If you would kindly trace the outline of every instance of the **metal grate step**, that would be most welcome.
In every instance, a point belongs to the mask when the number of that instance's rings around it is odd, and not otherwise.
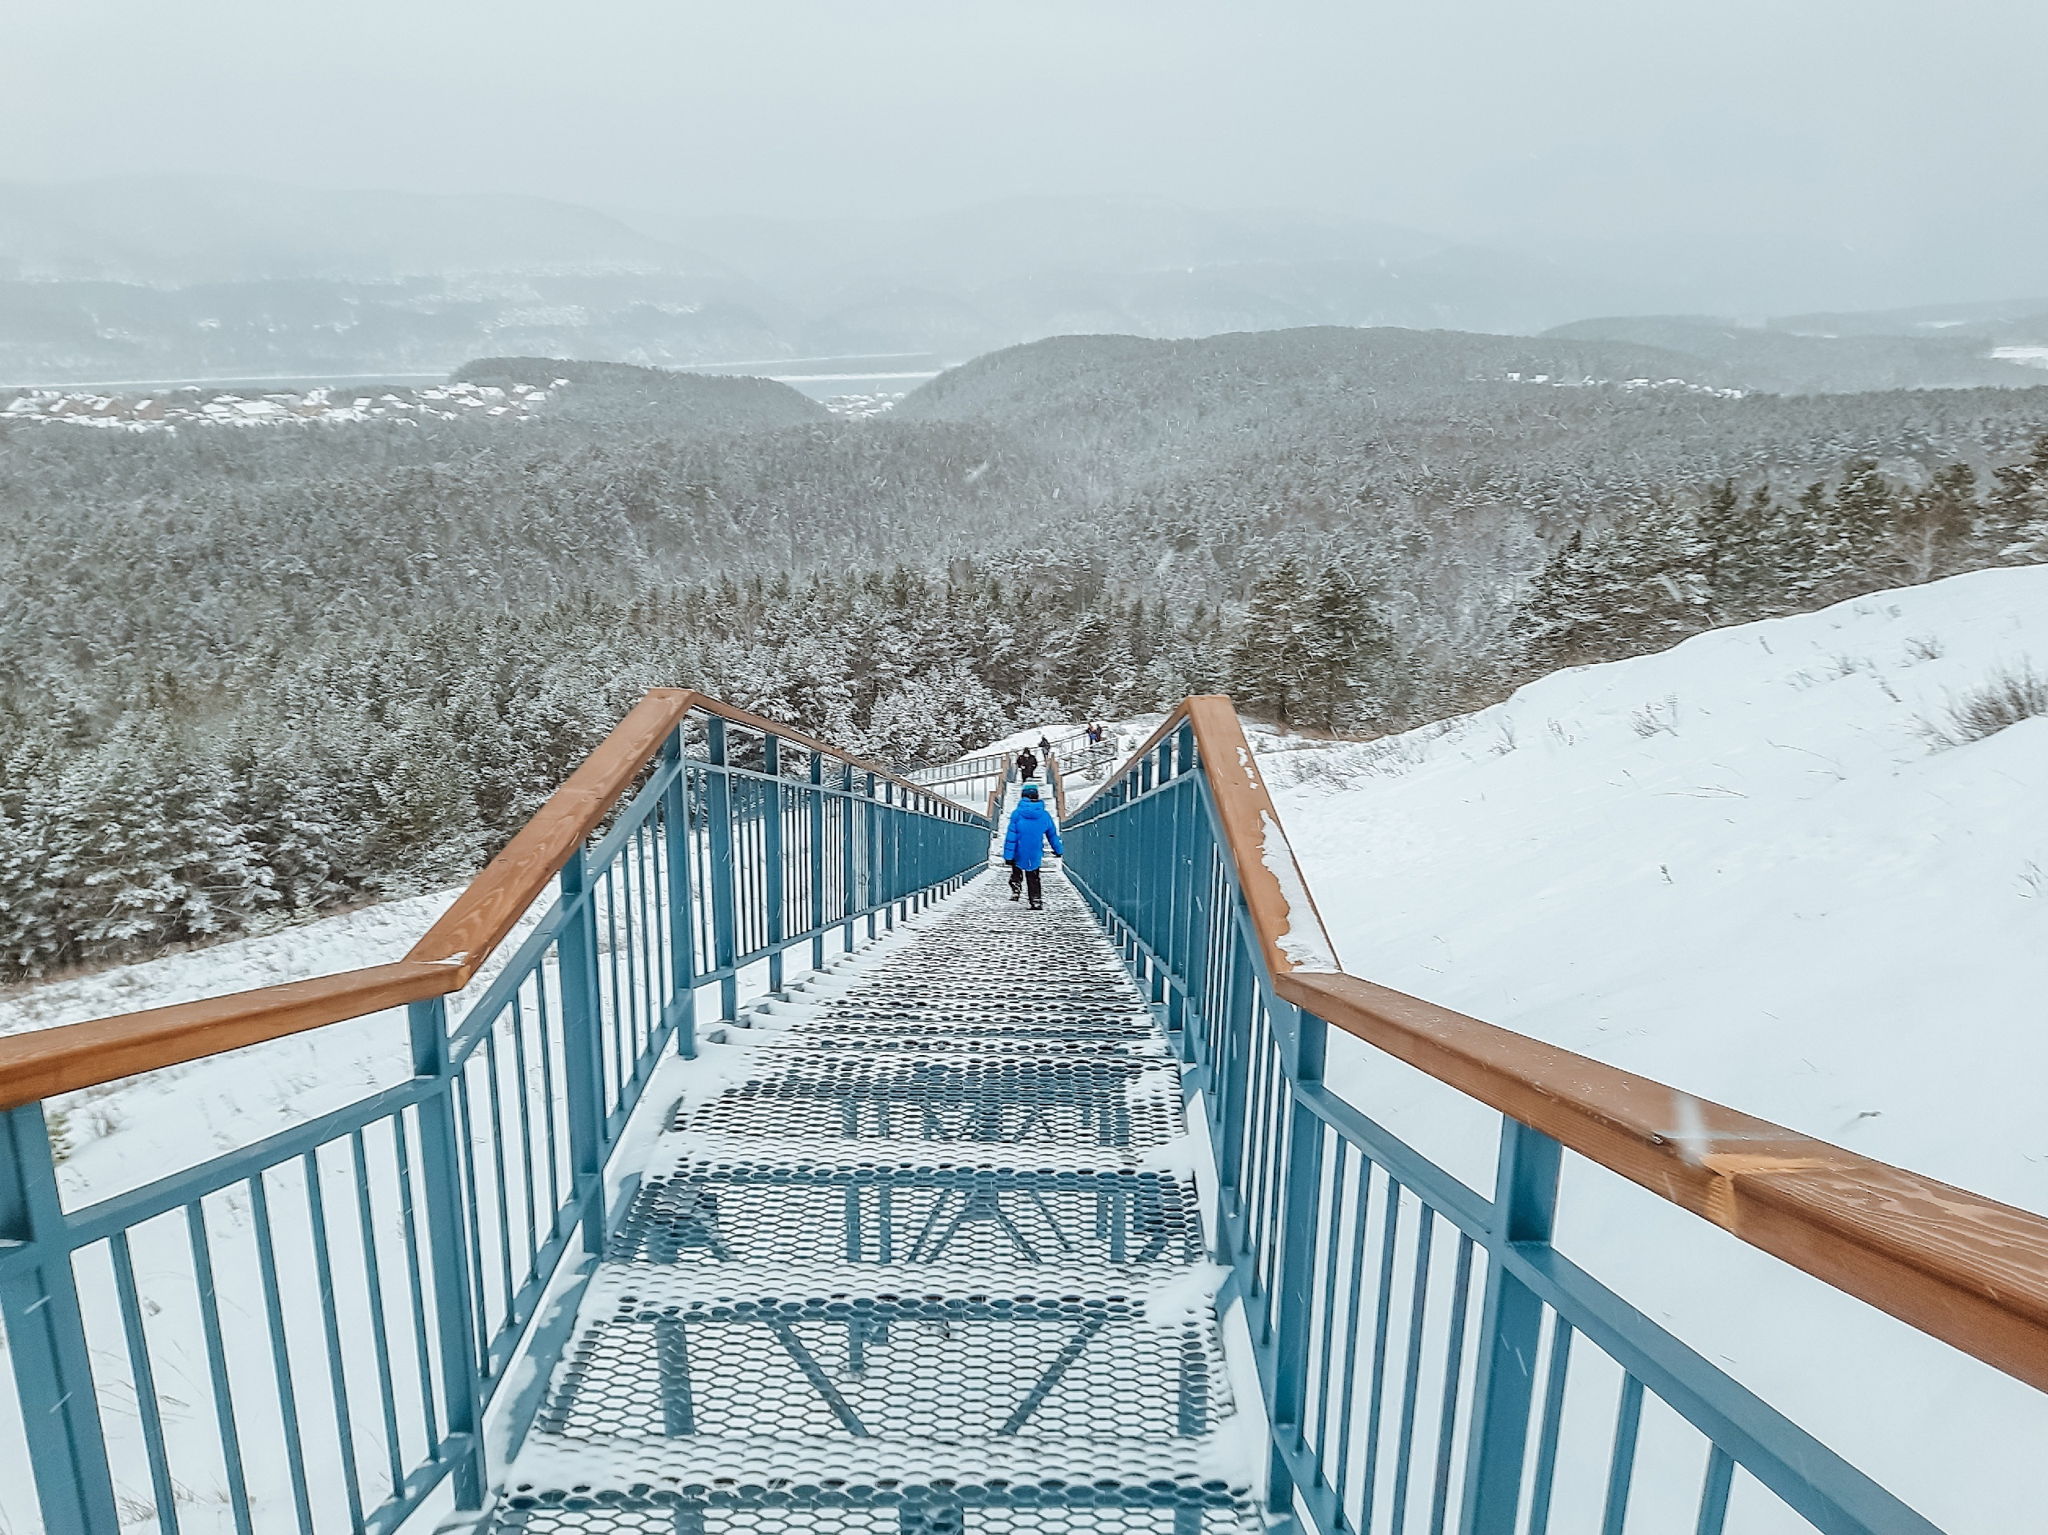
[[[673,1172],[645,1180],[608,1248],[609,1261],[659,1264],[705,1264],[766,1262],[907,1265],[987,1263],[1193,1264],[1203,1256],[1192,1185],[1169,1176],[1127,1169],[1095,1172],[867,1164],[855,1168],[736,1164],[688,1160]]]
[[[705,1104],[679,1113],[674,1129],[771,1137],[992,1142],[1048,1141],[1059,1144],[1116,1147],[1155,1147],[1183,1133],[1178,1072],[1169,1064],[1080,1055],[1014,1060],[963,1053],[906,1061],[851,1054],[784,1057],[770,1075],[730,1087]]]
[[[1054,1535],[1247,1535],[1266,1526],[1253,1489],[1263,1470],[1263,1434],[1239,1423],[1212,1303],[1197,1189],[1188,1169],[1179,1069],[1163,1030],[1079,899],[1056,870],[1047,874],[1045,911],[1024,910],[990,879],[898,932],[878,957],[797,983],[716,1034],[701,1086],[687,1087],[584,1296],[576,1332],[486,1528],[549,1535],[660,1531],[662,1535]]]

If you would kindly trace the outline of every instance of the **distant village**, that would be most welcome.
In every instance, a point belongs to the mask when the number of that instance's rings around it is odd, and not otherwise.
[[[509,388],[463,383],[372,393],[344,386],[253,394],[193,389],[126,395],[57,388],[24,391],[0,406],[0,421],[33,421],[132,431],[171,430],[183,425],[259,426],[306,422],[355,422],[396,419],[453,420],[469,416],[519,419],[531,415],[568,381],[556,379],[549,390],[520,383]]]

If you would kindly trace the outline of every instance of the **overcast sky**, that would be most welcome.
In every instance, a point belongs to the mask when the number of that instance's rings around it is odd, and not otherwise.
[[[1282,205],[1340,212],[1608,261],[1807,261],[1815,249],[1846,248],[1950,299],[2048,290],[2048,0],[1237,0],[723,0],[360,0],[321,6],[265,0],[99,0],[89,6],[10,6],[0,40],[1,178],[43,181],[138,171],[223,171],[317,184],[534,193],[621,209],[810,215],[925,210],[1030,192],[1147,196],[1222,208]]]

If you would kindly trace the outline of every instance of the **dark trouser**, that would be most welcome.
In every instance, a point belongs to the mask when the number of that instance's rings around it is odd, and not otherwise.
[[[1035,904],[1040,902],[1042,898],[1041,870],[1036,868],[1026,871],[1012,865],[1010,872],[1010,887],[1014,896],[1021,888],[1028,887],[1028,895],[1031,902]]]

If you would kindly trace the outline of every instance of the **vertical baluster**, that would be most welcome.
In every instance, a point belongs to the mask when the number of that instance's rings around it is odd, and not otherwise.
[[[393,1118],[394,1160],[400,1191],[402,1226],[406,1256],[405,1269],[413,1327],[413,1340],[425,1441],[430,1450],[441,1443],[438,1408],[433,1381],[433,1367],[424,1276],[426,1271],[419,1234],[419,1222],[409,1137],[403,1112]]]
[[[329,1226],[327,1220],[317,1151],[308,1151],[303,1159],[308,1206],[308,1218],[328,1361],[331,1400],[337,1427],[338,1450],[353,1530],[363,1527],[363,1510],[354,1438],[354,1415],[351,1404],[338,1310],[338,1293],[333,1272]]]
[[[540,1058],[541,1084],[539,1102],[544,1105],[543,1122],[547,1131],[546,1162],[548,1185],[548,1229],[557,1235],[563,1229],[564,1201],[561,1178],[563,1162],[561,1134],[567,1115],[566,1103],[558,1095],[555,1088],[555,1066],[554,1021],[548,1004],[547,969],[544,965],[535,974],[536,1011],[537,1015],[536,1037]],[[560,986],[560,947],[558,941],[556,975],[558,994]]]
[[[475,1160],[476,1135],[466,1066],[452,1073],[451,1087],[456,1115],[456,1177],[463,1201],[462,1231],[466,1232],[470,1250],[468,1270],[471,1277],[473,1293],[469,1309],[475,1327],[474,1348],[478,1360],[485,1358],[490,1334],[488,1288],[489,1278],[484,1261],[481,1210]]]
[[[878,936],[877,914],[874,908],[879,898],[880,813],[877,798],[877,776],[871,771],[863,774],[863,791],[859,807],[863,823],[860,906],[866,913],[866,930],[871,941]]]
[[[1370,1367],[1371,1372],[1363,1462],[1361,1530],[1371,1530],[1380,1468],[1380,1438],[1383,1416],[1395,1264],[1404,1188],[1389,1175],[1386,1179],[1386,1199],[1379,1263],[1379,1279],[1374,1337]]]
[[[563,865],[559,879],[564,921],[557,941],[563,1017],[564,1091],[568,1116],[572,1197],[582,1229],[584,1250],[596,1255],[603,1245],[602,1171],[604,1160],[605,1121],[596,920],[584,849],[578,846]]]
[[[219,1309],[210,1242],[203,1203],[197,1199],[185,1207],[187,1233],[212,1398],[217,1439],[221,1453],[229,1505],[238,1535],[254,1535],[250,1500],[240,1434]]]
[[[1358,1205],[1352,1228],[1349,1257],[1345,1335],[1337,1442],[1338,1468],[1333,1489],[1340,1513],[1344,1508],[1353,1466],[1357,1463],[1352,1436],[1354,1413],[1359,1394],[1356,1387],[1358,1347],[1363,1333],[1360,1316],[1364,1284],[1364,1263],[1371,1206],[1373,1163],[1361,1152],[1358,1179]]]
[[[526,1251],[532,1255],[545,1241],[539,1211],[532,1105],[533,1094],[526,1043],[527,1023],[525,992],[528,981],[522,981],[515,989],[507,1008],[511,1025],[513,1088],[517,1113],[521,1171],[522,1225]],[[538,988],[541,979],[536,975],[530,982]]]
[[[148,1464],[159,1535],[178,1535],[179,1518],[162,1423],[161,1405],[156,1388],[128,1234],[120,1230],[109,1239],[109,1249]],[[45,1517],[46,1528],[56,1531]]]
[[[1511,1526],[1519,1504],[1543,1307],[1537,1297],[1509,1272],[1503,1256],[1515,1246],[1547,1246],[1554,1224],[1561,1150],[1556,1141],[1511,1119],[1504,1118],[1497,1167],[1489,1262],[1477,1354],[1478,1368],[1467,1462],[1460,1535],[1482,1535]]]
[[[1644,1388],[1634,1375],[1625,1373],[1617,1407],[1616,1426],[1600,1535],[1623,1535],[1632,1483]]]
[[[631,993],[629,984],[622,984],[622,949],[624,941],[620,925],[619,883],[622,877],[621,861],[616,859],[592,880],[590,898],[594,912],[601,900],[604,943],[599,949],[605,986],[600,992],[601,1005],[597,1015],[608,1077],[600,1077],[601,1114],[607,1119],[623,1096],[628,1071],[625,1040],[630,1026]]]
[[[259,1274],[285,1458],[295,1516],[302,1535],[312,1535],[313,1517],[306,1467],[303,1438],[282,1303],[275,1252],[275,1233],[269,1210],[264,1173],[259,1171],[245,1182],[251,1201],[251,1219],[258,1258]]]
[[[1545,1388],[1542,1422],[1532,1474],[1528,1535],[1547,1535],[1550,1511],[1561,1432],[1573,1329],[1562,1315],[1553,1316],[1550,1357]]]
[[[845,920],[843,946],[845,952],[851,953],[855,946],[855,927],[853,919],[857,910],[856,894],[857,820],[855,798],[855,769],[850,762],[840,764],[841,793],[838,801],[841,881],[840,901],[841,913]]]
[[[1254,1005],[1253,960],[1232,916],[1239,899],[1234,891],[1227,891],[1219,919],[1225,926],[1224,949],[1227,979],[1221,1026],[1217,1031],[1217,1059],[1211,1063],[1216,1103],[1211,1112],[1216,1124],[1219,1186],[1226,1211],[1241,1215],[1244,1200],[1245,1142],[1249,1065],[1250,1014]]]
[[[826,830],[827,798],[824,788],[824,754],[814,749],[810,756],[808,802],[809,818],[808,879],[809,897],[806,908],[806,922],[811,931],[811,969],[821,971],[825,965],[826,881]]]
[[[683,765],[683,734],[680,725],[668,735],[662,750],[663,768],[670,776],[663,798],[663,829],[667,869],[666,896],[671,960],[670,992],[665,1005],[665,1020],[675,1026],[677,1053],[687,1058],[696,1055],[695,1004],[696,956],[694,942],[689,784],[689,775]]]
[[[737,1018],[737,977],[734,971],[737,950],[733,847],[733,797],[730,777],[726,721],[713,715],[707,722],[708,754],[712,767],[707,777],[707,829],[710,852],[711,903],[713,938],[713,968],[726,971],[720,981],[721,1019],[732,1020]]]
[[[1437,1456],[1429,1535],[1444,1535],[1453,1466],[1453,1449],[1463,1368],[1463,1356],[1475,1245],[1470,1235],[1460,1233],[1443,1377],[1443,1396],[1438,1428]]]
[[[496,1040],[497,1019],[493,1019],[483,1036],[483,1053],[488,1087],[486,1101],[489,1112],[490,1139],[501,1281],[508,1309],[518,1289],[512,1233],[509,1182],[507,1173],[505,1123]]]
[[[880,872],[880,887],[875,898],[884,906],[884,929],[892,932],[896,923],[901,892],[896,854],[901,841],[899,817],[895,809],[896,785],[885,779],[880,782],[880,813],[878,817],[878,868]]]
[[[651,819],[655,812],[650,808],[648,822],[643,822],[631,839],[634,901],[630,929],[636,968],[637,1023],[634,1043],[633,1080],[636,1084],[651,1063],[649,1051],[662,1023],[661,929],[653,920],[654,878]],[[630,1091],[622,1109],[632,1100]]]
[[[1327,1177],[1328,1194],[1319,1237],[1326,1254],[1321,1261],[1323,1287],[1317,1331],[1321,1341],[1316,1376],[1315,1445],[1319,1460],[1327,1461],[1333,1453],[1341,1455],[1341,1446],[1333,1446],[1329,1434],[1329,1397],[1332,1381],[1331,1357],[1337,1334],[1336,1314],[1340,1265],[1336,1254],[1342,1229],[1350,1144],[1340,1137],[1336,1139],[1335,1156]]]
[[[1270,1405],[1277,1444],[1272,1459],[1272,1508],[1283,1512],[1291,1507],[1291,1478],[1278,1446],[1289,1435],[1298,1443],[1303,1432],[1306,1378],[1312,1311],[1312,1283],[1317,1241],[1316,1220],[1325,1129],[1318,1119],[1294,1106],[1284,1081],[1278,1085],[1281,1105],[1294,1112],[1277,1112],[1274,1130],[1284,1134],[1280,1244],[1274,1287],[1277,1303],[1273,1399]],[[1323,1073],[1326,1027],[1321,1019],[1276,998],[1268,998],[1268,1013],[1280,1032],[1280,1050],[1287,1077],[1301,1084],[1319,1082]]]
[[[1723,1535],[1735,1463],[1727,1452],[1717,1444],[1711,1447],[1705,1474],[1694,1535]]]
[[[785,797],[782,783],[780,739],[771,733],[764,738],[764,770],[769,776],[764,807],[763,871],[765,875],[766,941],[770,949],[768,961],[768,987],[771,992],[782,990],[784,979],[783,941],[786,935],[784,860],[784,831]]]
[[[454,1083],[447,1048],[447,1018],[444,998],[434,998],[408,1006],[415,1074],[436,1084],[418,1105],[422,1175],[426,1199],[427,1253],[432,1265],[435,1319],[442,1376],[442,1402],[447,1431],[443,1453],[454,1462],[453,1491],[457,1508],[481,1508],[484,1489],[484,1451],[479,1429],[479,1364],[475,1340],[478,1329],[460,1182],[461,1159],[453,1100]]]
[[[1185,894],[1178,874],[1181,855],[1179,817],[1174,813],[1178,795],[1170,788],[1153,800],[1157,862],[1154,875],[1154,885],[1163,883],[1153,940],[1156,956],[1151,1000],[1166,1004],[1167,1027],[1178,1027],[1178,999],[1170,980],[1183,971],[1185,962],[1176,942]],[[1170,750],[1175,743],[1171,736],[1161,750]]]
[[[118,1519],[82,1316],[45,1118],[39,1103],[0,1112],[0,1243],[21,1244],[34,1258],[0,1271],[0,1308],[46,1535],[93,1535],[117,1528]]]
[[[1435,1212],[1418,1198],[1418,1226],[1415,1261],[1411,1282],[1411,1301],[1407,1332],[1402,1405],[1397,1435],[1395,1476],[1391,1498],[1391,1528],[1405,1530],[1408,1489],[1411,1471],[1430,1278],[1430,1263],[1436,1219]]]
[[[359,1129],[350,1134],[351,1163],[354,1176],[359,1233],[364,1259],[364,1276],[386,1446],[391,1495],[397,1495],[405,1478],[396,1402],[395,1379],[386,1313],[385,1298],[371,1195],[365,1137]],[[531,1185],[532,1173],[530,1155],[527,1175]]]

